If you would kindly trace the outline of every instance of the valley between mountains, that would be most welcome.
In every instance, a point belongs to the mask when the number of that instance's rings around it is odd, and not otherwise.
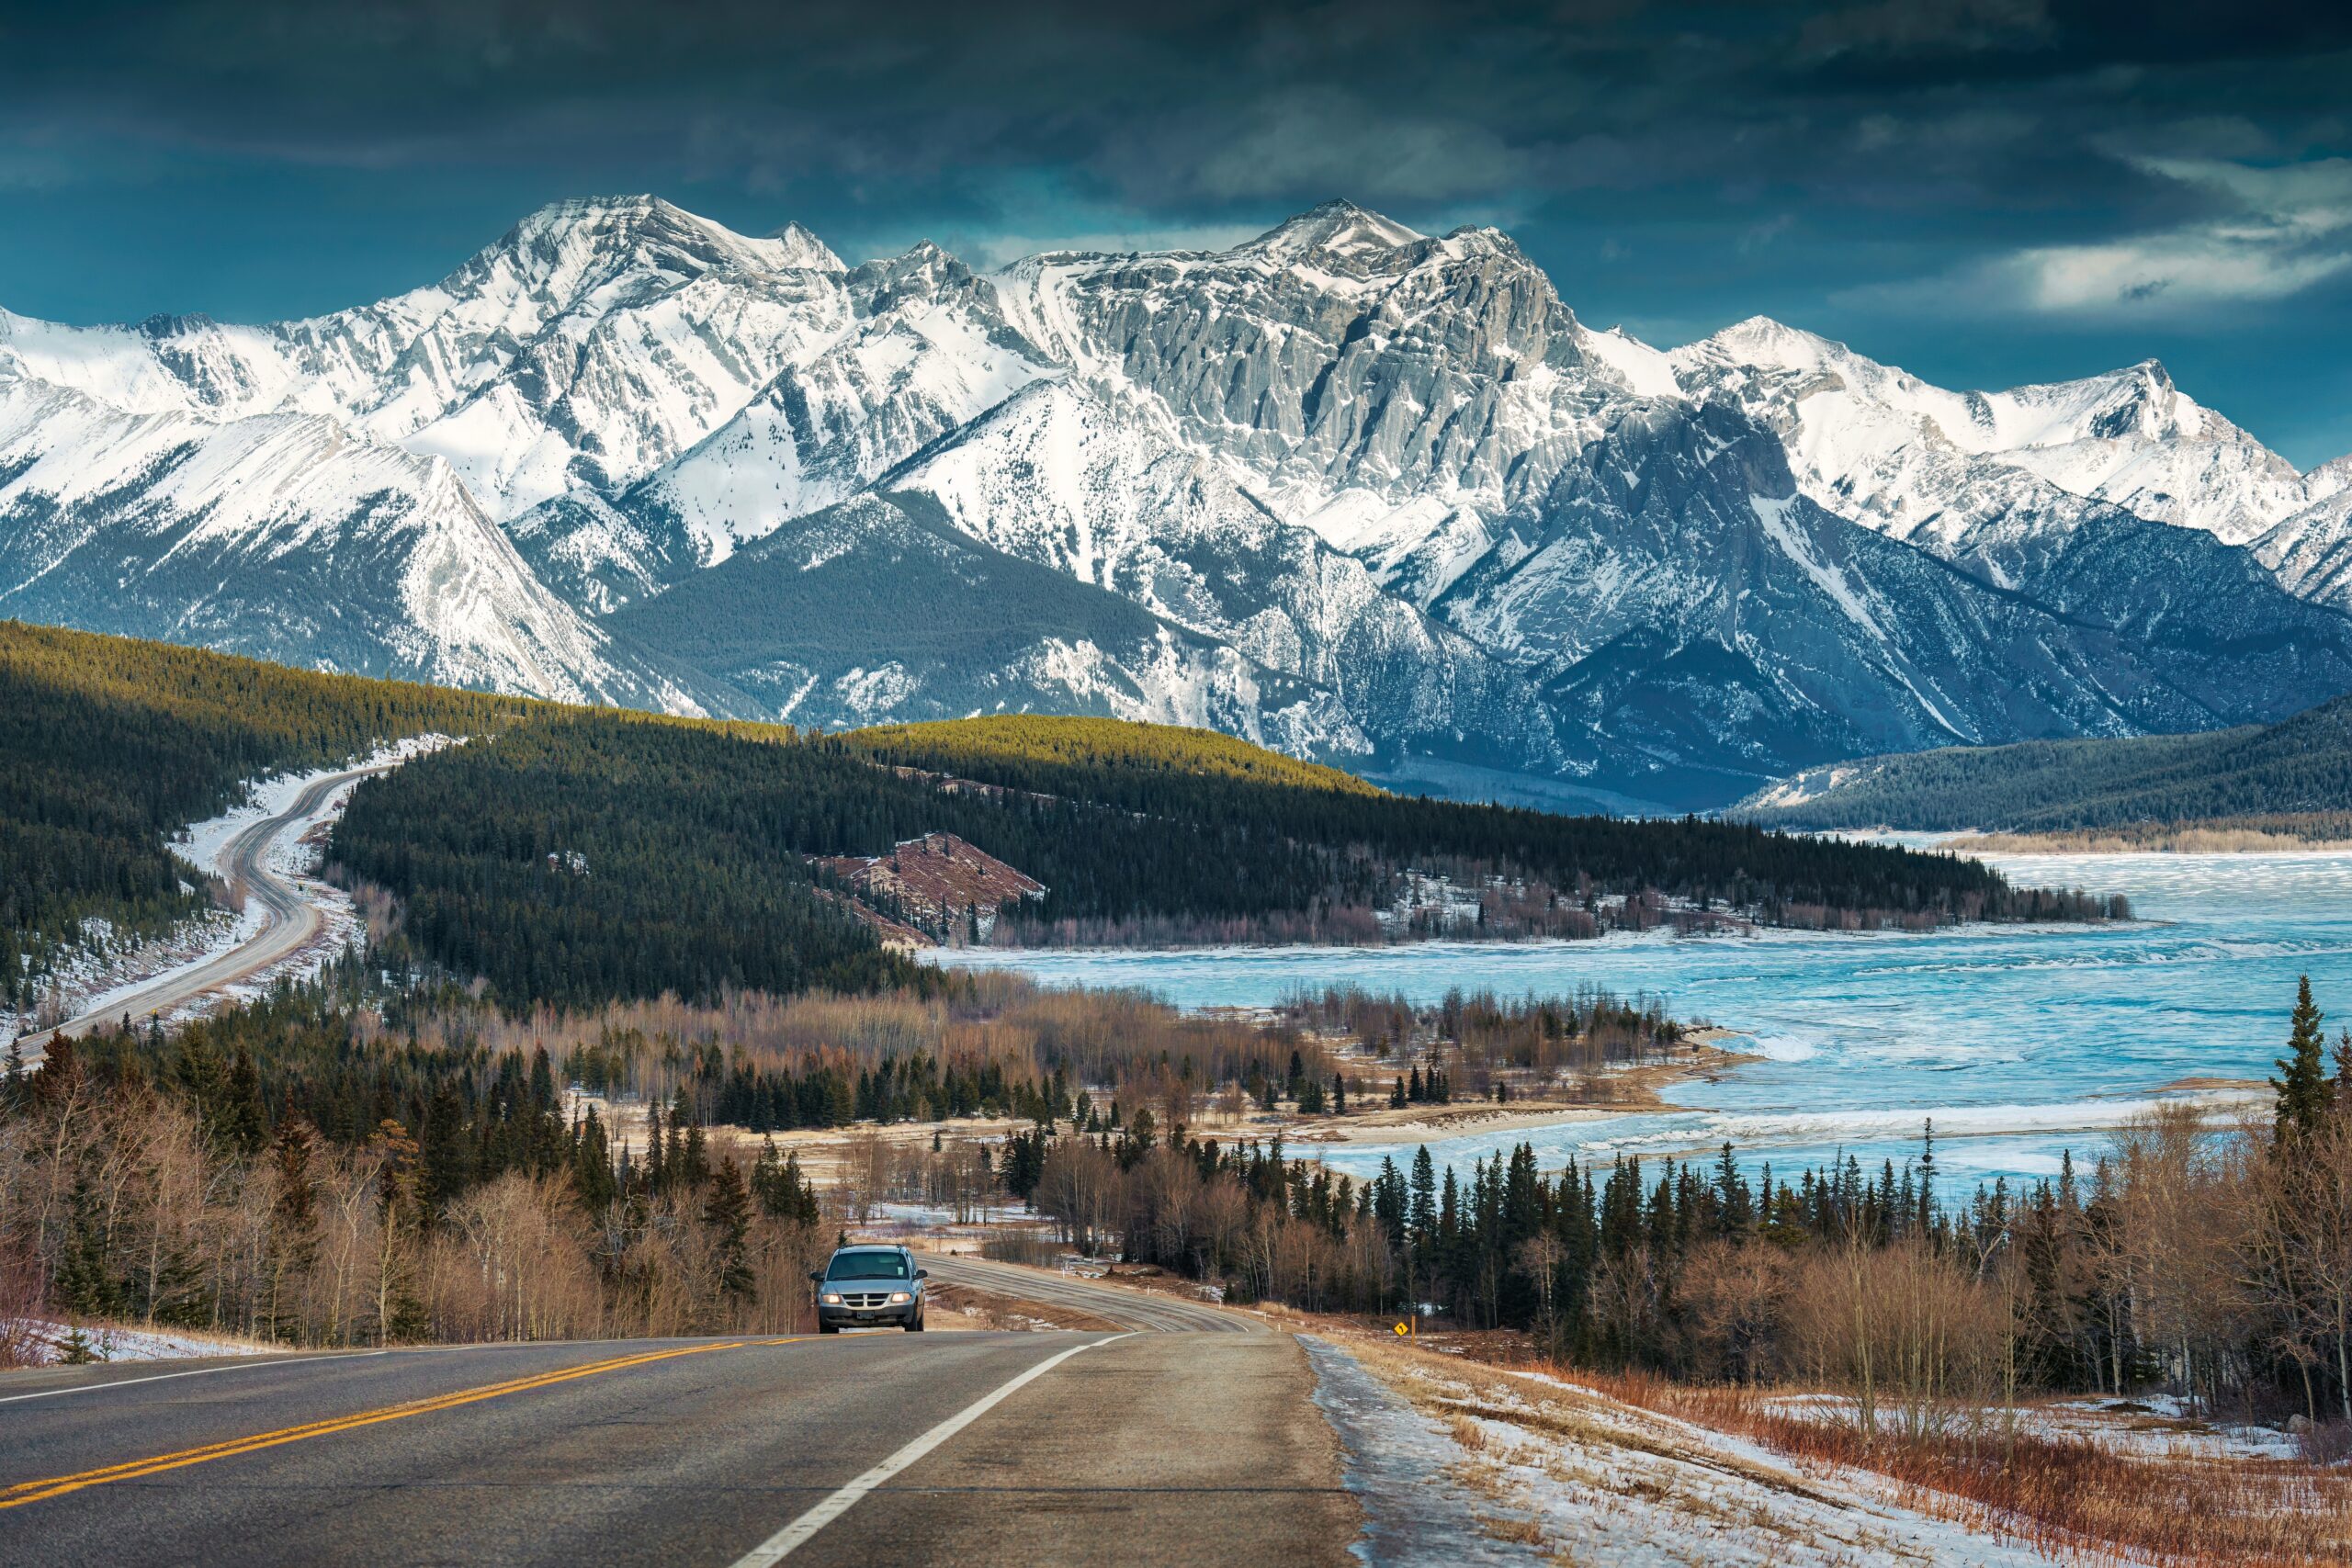
[[[249,327],[184,317],[83,329],[0,313],[0,615],[170,640],[319,669],[821,729],[1013,711],[1091,715],[1208,727],[1417,791],[1606,809],[1711,808],[1807,767],[1933,747],[2171,733],[2281,720],[2352,687],[2352,459],[2301,472],[2145,364],[2082,380],[1990,393],[1946,391],[1815,335],[1758,318],[1670,353],[1585,323],[1505,233],[1475,227],[1435,238],[1334,201],[1224,253],[1043,254],[984,276],[933,245],[852,266],[804,228],[749,238],[648,197],[568,202],[538,210],[435,285],[328,316]]]

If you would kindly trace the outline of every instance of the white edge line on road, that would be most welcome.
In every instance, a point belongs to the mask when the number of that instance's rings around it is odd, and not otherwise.
[[[735,1562],[731,1568],[770,1568],[804,1544],[880,1484],[933,1450],[1021,1388],[1078,1354],[1136,1335],[1128,1332],[1079,1345],[1039,1362],[909,1443],[815,1506]]]
[[[323,1360],[366,1359],[390,1353],[381,1349],[374,1351],[348,1352],[282,1359],[259,1358],[235,1364],[86,1384],[0,1397],[0,1404],[95,1392],[210,1373],[290,1366]]]

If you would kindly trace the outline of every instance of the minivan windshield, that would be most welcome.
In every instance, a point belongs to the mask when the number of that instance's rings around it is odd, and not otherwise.
[[[836,1280],[903,1280],[909,1278],[909,1266],[904,1256],[895,1251],[841,1252],[831,1258],[828,1272],[829,1278]]]

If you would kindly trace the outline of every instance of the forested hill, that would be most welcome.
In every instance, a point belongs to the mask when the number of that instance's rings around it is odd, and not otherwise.
[[[1489,905],[1573,935],[1657,921],[1661,894],[1779,919],[1857,924],[2097,912],[2061,897],[2017,891],[1980,863],[1694,821],[1630,823],[1395,797],[1194,732],[1061,720],[933,727],[811,739],[778,730],[583,711],[511,727],[491,740],[425,756],[358,788],[334,842],[337,864],[401,899],[407,940],[458,975],[486,978],[500,999],[581,1002],[670,991],[702,999],[733,987],[775,991],[904,980],[915,973],[848,920],[808,856],[880,855],[922,832],[951,832],[1046,884],[1045,899],[1007,908],[996,929],[1024,941],[1375,940],[1411,933],[1377,919],[1409,870],[1450,875],[1475,890],[1498,878],[1515,886]]]
[[[2352,697],[2346,696],[2268,727],[2248,727],[2188,735],[1948,749],[1839,764],[1759,794],[1732,809],[1736,816],[1772,825],[1808,829],[1871,827],[2049,832],[2147,825],[2233,825],[2333,837],[2352,835]]]
[[[1329,770],[1245,770],[1227,765],[1219,749],[1241,745],[1221,737],[1204,747],[1196,732],[1079,719],[1026,718],[1016,721],[972,720],[848,732],[836,742],[901,765],[1054,796],[1097,800],[1174,822],[1253,824],[1266,838],[1313,847],[1329,864],[1446,871],[1462,878],[1532,879],[1590,904],[1589,894],[1653,890],[1690,903],[1728,906],[1767,920],[1811,922],[1821,910],[1869,915],[1863,924],[1910,919],[1999,919],[2063,912],[2039,895],[2019,892],[1973,863],[1944,856],[1785,835],[1742,823],[1579,817],[1387,795],[1351,779],[1333,785]]]
[[[1393,797],[1347,775],[1202,732],[1093,720],[999,718],[812,739],[778,727],[673,719],[300,671],[169,646],[0,624],[0,942],[18,1002],[43,949],[88,914],[151,927],[198,907],[164,846],[176,829],[228,806],[243,780],[362,755],[381,741],[437,729],[472,739],[359,787],[332,847],[337,868],[393,896],[409,957],[462,979],[483,978],[503,1002],[919,984],[919,971],[885,951],[811,856],[880,856],[925,833],[952,833],[1045,884],[1045,897],[1007,909],[997,935],[1027,942],[1377,941],[1424,934],[1579,935],[1686,919],[1872,925],[2098,913],[2078,900],[2015,889],[1978,863],[1696,821],[1632,822]],[[1401,897],[1436,877],[1451,887],[1449,927],[1399,917]]]
[[[433,730],[478,730],[529,714],[538,705],[436,687],[322,674],[170,645],[0,621],[0,1003],[15,1004],[57,940],[93,915],[135,930],[153,930],[201,906],[164,848],[168,836],[232,805],[244,780],[339,761],[391,739]]]

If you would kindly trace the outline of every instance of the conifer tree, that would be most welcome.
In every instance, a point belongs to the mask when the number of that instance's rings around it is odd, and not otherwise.
[[[751,1297],[756,1284],[746,1259],[746,1242],[752,1210],[752,1201],[740,1168],[732,1156],[723,1159],[710,1178],[702,1219],[716,1234],[718,1285],[723,1293],[740,1300]]]
[[[2298,998],[2291,1015],[2288,1055],[2275,1062],[2281,1075],[2269,1080],[2276,1094],[2276,1134],[2282,1142],[2310,1134],[2318,1125],[2328,1106],[2330,1091],[2324,1066],[2324,1016],[2314,1001],[2307,975],[2299,981]]]
[[[280,1127],[273,1154],[272,1168],[275,1185],[267,1242],[270,1276],[269,1297],[264,1316],[264,1330],[271,1338],[283,1339],[298,1335],[304,1319],[295,1304],[296,1293],[314,1265],[319,1239],[311,1177],[312,1139],[308,1126],[298,1118],[289,1117]]]

